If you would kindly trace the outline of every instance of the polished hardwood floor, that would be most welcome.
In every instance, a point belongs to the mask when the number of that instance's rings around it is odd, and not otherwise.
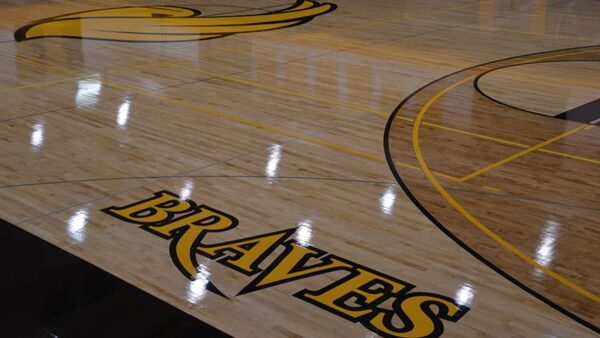
[[[3,227],[18,227],[99,268],[123,282],[155,297],[190,316],[176,322],[194,317],[213,332],[239,337],[592,337],[600,334],[600,169],[600,2],[591,0],[331,1],[157,1],[0,1],[0,220]],[[3,257],[12,263],[33,248],[1,236],[15,257]],[[40,290],[6,287],[3,292],[26,292],[22,299],[44,298]],[[169,336],[162,325],[160,333],[139,331],[139,336]],[[130,328],[113,336],[137,336]]]

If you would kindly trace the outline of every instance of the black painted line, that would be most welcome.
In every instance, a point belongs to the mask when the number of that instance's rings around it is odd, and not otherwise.
[[[130,180],[157,179],[197,178],[253,178],[262,179],[285,180],[304,180],[327,181],[333,181],[357,183],[376,184],[389,184],[394,182],[390,181],[354,179],[319,177],[291,176],[281,176],[271,177],[263,175],[164,175],[162,176],[141,176],[121,177],[99,178],[92,179],[70,180],[55,181],[9,185],[0,186],[0,189],[17,188],[24,187],[48,185],[61,184],[71,184],[95,182],[107,181]]]
[[[18,188],[36,186],[64,184],[74,184],[109,181],[156,179],[188,179],[192,178],[205,179],[221,178],[226,179],[259,179],[286,180],[321,181],[336,182],[370,184],[389,184],[396,183],[396,181],[353,179],[322,177],[290,176],[269,177],[264,175],[164,175],[162,176],[142,176],[118,177],[54,181],[8,185],[0,186],[0,189]],[[595,211],[600,211],[600,208],[595,208],[587,206],[564,203],[550,200],[534,198],[498,192],[491,192],[463,189],[447,188],[449,191],[506,198],[525,201],[554,205],[568,208]],[[416,187],[433,190],[434,188],[428,185],[417,184]]]
[[[552,116],[546,113],[530,110],[513,105],[507,103],[493,97],[481,89],[479,83],[482,78],[492,72],[503,69],[519,66],[534,64],[550,63],[569,62],[600,62],[600,60],[586,60],[568,59],[563,60],[551,60],[537,61],[522,63],[513,64],[495,68],[489,70],[482,73],[476,77],[473,81],[473,86],[479,94],[487,99],[504,106],[517,110],[541,116],[548,118],[561,118],[557,116]]]
[[[220,5],[210,4],[202,4],[197,7],[220,7],[241,8],[234,11],[225,12],[221,12],[210,15],[212,16],[218,15],[220,16],[229,14],[233,14],[246,12],[255,10],[265,12],[277,12],[277,10],[269,10],[272,8],[281,7],[285,6],[284,10],[285,9],[295,4],[293,3],[287,2],[289,3],[283,4],[272,5],[260,7],[253,7],[234,5],[226,5],[218,4]],[[198,5],[193,3],[179,3],[174,5],[174,7],[180,7],[184,5],[189,6]],[[181,8],[187,8],[183,7]]]
[[[197,178],[240,178],[244,179],[249,178],[280,180],[307,180],[330,181],[336,181],[357,183],[378,184],[385,184],[396,183],[392,181],[374,180],[350,179],[339,178],[317,177],[293,176],[283,176],[271,177],[263,175],[160,175],[158,176],[140,176],[120,177],[98,178],[91,179],[69,180],[54,181],[30,183],[8,185],[0,186],[0,189],[5,189],[26,187],[61,184],[72,184],[107,181],[130,180],[157,179]]]
[[[578,122],[592,124],[597,124],[600,120],[600,99],[595,100],[555,116],[556,118],[561,119]]]
[[[295,59],[279,63],[271,64],[255,68],[253,68],[229,74],[225,74],[225,76],[230,76],[243,74],[289,64],[296,63],[301,63],[313,59],[333,55],[367,47],[371,47],[384,44],[413,38],[426,35],[437,32],[446,30],[459,28],[477,22],[475,21],[463,24],[459,24],[445,28],[439,28],[424,32],[406,36],[392,38],[387,40],[380,41],[369,44],[353,47],[346,48],[302,58]],[[0,120],[0,123],[27,117],[49,113],[59,112],[75,108],[75,106],[63,108],[54,111],[37,113],[19,116],[4,120]],[[189,84],[199,83],[216,79],[217,78],[210,78],[196,81],[168,86],[157,89],[148,90],[147,92],[157,92],[165,89],[174,88]],[[124,98],[120,97],[114,99],[100,100],[99,103]],[[219,60],[210,55],[208,56],[202,57],[211,60]],[[123,97],[139,95],[140,94],[130,94]],[[559,3],[550,7],[562,5],[564,3]],[[497,16],[501,18],[509,16],[509,15]],[[570,50],[575,48],[568,48],[564,50]],[[271,5],[263,8],[273,7]],[[169,42],[173,44],[178,42]],[[569,1],[563,2],[568,3]]]
[[[391,128],[396,116],[404,105],[414,96],[418,93],[437,82],[470,69],[488,65],[507,60],[549,53],[600,47],[599,45],[586,46],[532,53],[523,55],[510,57],[481,64],[459,70],[432,81],[426,84],[409,95],[399,104],[390,116],[386,124],[383,137],[383,143],[386,160],[391,171],[397,182],[416,207],[439,229],[447,236],[462,248],[485,265],[518,287],[527,292],[542,302],[587,328],[595,332],[600,334],[600,328],[580,317],[574,313],[566,309],[537,292],[495,265],[469,246],[455,235],[432,215],[418,200],[412,193],[396,169],[392,158],[389,141]]]
[[[9,337],[207,337],[218,338],[230,336],[132,285],[69,253],[37,237],[20,228],[0,219],[0,256],[2,260],[3,273],[0,278],[2,325],[2,336]]]

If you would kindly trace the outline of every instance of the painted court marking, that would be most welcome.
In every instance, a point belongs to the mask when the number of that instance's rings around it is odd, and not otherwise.
[[[421,125],[426,114],[434,103],[449,92],[468,81],[473,79],[478,75],[472,75],[453,84],[440,91],[431,98],[420,110],[414,123],[412,136],[414,151],[418,161],[424,173],[435,188],[457,211],[473,224],[481,231],[505,248],[526,262],[530,264],[571,289],[600,304],[600,297],[586,289],[574,283],[568,279],[540,264],[535,260],[502,238],[486,226],[464,208],[457,200],[453,198],[437,179],[427,164],[420,148],[420,140],[419,133]],[[471,178],[484,172],[492,169],[516,159],[554,142],[588,128],[590,126],[584,125],[571,130],[502,160],[467,176]],[[562,57],[570,55],[584,54],[596,51],[599,49],[593,49],[587,51],[570,53],[559,55],[536,58],[523,63],[556,57]]]

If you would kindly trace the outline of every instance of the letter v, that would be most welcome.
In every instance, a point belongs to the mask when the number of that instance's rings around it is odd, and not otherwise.
[[[312,247],[304,247],[293,240],[283,243],[285,249],[283,253],[273,261],[273,263],[248,285],[238,293],[238,296],[281,284],[316,275],[343,269],[352,270],[353,264],[319,249]],[[312,258],[319,258],[321,262],[307,267],[304,265]]]

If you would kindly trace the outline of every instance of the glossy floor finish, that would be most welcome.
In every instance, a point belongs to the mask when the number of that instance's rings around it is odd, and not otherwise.
[[[587,63],[600,60],[600,47],[586,47],[524,56],[490,63],[462,71],[430,84],[406,100],[390,121],[387,138],[390,158],[401,181],[431,218],[462,240],[461,244],[472,249],[494,266],[540,294],[547,300],[591,321],[595,320],[598,313],[598,282],[595,278],[600,251],[595,250],[598,238],[592,230],[597,222],[598,172],[598,129],[594,125],[595,115],[588,120],[590,124],[559,118],[549,118],[551,107],[545,114],[529,111],[488,98],[484,91],[477,92],[477,82],[498,69],[517,68],[543,61],[562,68],[562,63]],[[447,140],[450,125],[456,128],[467,123],[477,125],[468,130],[477,141],[465,141],[463,136]],[[531,102],[537,100],[539,109],[544,109],[545,97],[561,97],[548,88],[522,101]],[[461,105],[452,103],[465,98],[471,98],[471,109],[478,114],[464,114]],[[598,79],[590,72],[577,78],[592,83]],[[515,88],[503,87],[506,92],[517,90],[527,96],[527,90],[515,83]],[[579,113],[572,111],[566,115],[587,117],[586,111]],[[415,162],[417,170],[406,167]],[[558,247],[569,247],[568,252],[562,251]],[[589,149],[585,156],[579,149]],[[464,226],[465,222],[478,230]]]
[[[600,158],[597,107],[600,96],[600,1],[521,1],[334,1],[335,5],[306,1],[153,2],[33,1],[0,1],[0,202],[0,217],[198,319],[198,326],[206,324],[234,337],[432,337],[594,337],[600,324],[599,207]],[[36,290],[13,288],[25,302],[36,296]],[[5,239],[13,255],[29,248]],[[13,36],[21,27],[38,27],[20,35]],[[171,336],[190,334],[172,330]]]

